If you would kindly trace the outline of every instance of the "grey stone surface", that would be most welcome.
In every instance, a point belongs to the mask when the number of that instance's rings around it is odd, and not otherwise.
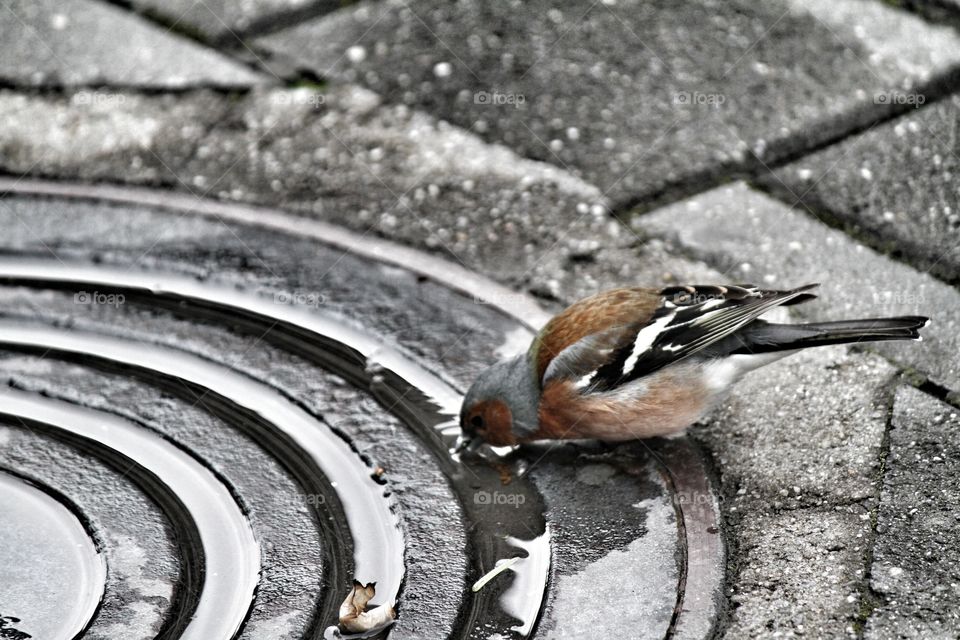
[[[793,204],[800,202],[817,212],[826,214],[878,249],[896,252],[915,265],[955,284],[960,283],[960,182],[956,179],[960,168],[960,141],[956,138],[960,119],[960,96],[954,95],[804,158],[763,179],[763,183]],[[911,99],[916,94],[900,93],[898,99]]]
[[[71,100],[0,93],[0,110],[12,126],[0,126],[0,168],[12,172],[172,186],[198,195],[284,207],[308,215],[436,251],[499,280],[531,289],[549,300],[569,300],[627,282],[653,284],[710,278],[712,272],[705,266],[668,253],[660,241],[647,241],[607,214],[606,202],[594,187],[548,164],[525,160],[503,147],[485,144],[475,136],[403,106],[382,106],[377,96],[361,88],[339,87],[326,94],[306,89],[258,91],[235,103],[225,97],[201,93],[178,99],[120,93],[115,105],[77,108]]]
[[[953,32],[871,0],[836,0],[720,3],[709,0],[690,2],[599,2],[588,5],[571,2],[502,3],[389,0],[363,3],[258,40],[257,45],[291,57],[322,75],[366,85],[392,101],[418,107],[494,141],[507,144],[522,155],[567,167],[595,184],[618,204],[651,199],[677,184],[689,188],[751,164],[751,152],[768,161],[833,137],[855,122],[867,122],[889,106],[874,103],[874,96],[904,89],[948,70],[960,60],[960,38]]]
[[[801,351],[751,374],[740,381],[706,426],[694,432],[706,442],[720,468],[724,484],[733,494],[728,505],[739,513],[757,510],[832,506],[872,499],[878,490],[875,485],[886,418],[884,386],[894,377],[895,368],[877,355],[852,353],[846,347],[834,346]]]
[[[741,545],[737,558],[741,565],[732,595],[730,618],[723,637],[731,640],[804,637],[819,638],[855,638],[859,601],[858,589],[862,580],[864,544],[870,529],[869,514],[857,507],[834,509],[805,509],[772,513],[756,511],[745,514],[740,528]]]
[[[843,638],[857,622],[866,566],[870,513],[876,502],[879,459],[886,423],[886,387],[896,370],[877,355],[856,354],[842,346],[803,351],[744,377],[706,423],[691,430],[712,454],[720,475],[728,538],[733,546],[728,568],[728,586],[731,606],[724,637],[732,639],[806,636]]]
[[[933,322],[923,330],[923,342],[874,343],[867,347],[930,377],[934,382],[954,390],[960,389],[960,292],[929,275],[879,254],[803,212],[739,183],[716,189],[634,220],[636,229],[670,238],[679,249],[720,268],[731,281],[753,281],[765,285],[786,287],[821,281],[820,300],[794,307],[798,318],[826,320],[918,314],[929,316]]]
[[[960,552],[956,543],[960,520],[960,490],[956,481],[960,474],[960,418],[958,410],[912,388],[902,387],[897,391],[890,434],[890,442],[877,525],[877,538],[871,570],[871,585],[878,600],[867,622],[865,637],[871,640],[891,638],[943,639],[956,637],[960,626]]]
[[[218,53],[152,25],[120,9],[92,0],[11,0],[0,6],[0,83],[30,86],[66,86],[108,84],[149,87],[178,88],[188,86],[248,86],[263,82],[266,78]]]
[[[121,180],[134,183],[178,185],[180,179],[175,169],[182,166],[193,155],[198,141],[212,124],[226,113],[228,103],[221,97],[205,91],[187,94],[152,96],[109,90],[80,89],[61,97],[26,95],[6,90],[0,92],[0,168],[8,173],[74,177],[92,180]]]
[[[327,7],[331,9],[338,7],[340,3],[330,0],[131,0],[131,4],[139,11],[155,16],[176,29],[196,31],[207,38],[233,43],[250,28],[279,15],[284,16],[309,10],[314,7]]]

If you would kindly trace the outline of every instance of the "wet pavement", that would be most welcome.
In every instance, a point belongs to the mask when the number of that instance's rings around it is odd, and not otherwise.
[[[335,638],[338,610],[354,579],[377,583],[373,605],[396,604],[397,620],[379,638],[946,638],[958,635],[955,446],[960,387],[955,124],[960,77],[958,10],[953,2],[885,3],[869,0],[819,2],[523,4],[250,0],[240,3],[73,0],[0,5],[0,368],[6,382],[0,396],[0,637],[26,638]],[[460,395],[480,368],[524,348],[554,310],[598,289],[627,284],[740,281],[783,287],[822,280],[821,301],[790,311],[798,319],[923,313],[934,318],[921,343],[825,348],[792,357],[750,375],[687,437],[608,446],[584,442],[462,457],[452,453]],[[513,564],[476,592],[471,585],[505,560]]]

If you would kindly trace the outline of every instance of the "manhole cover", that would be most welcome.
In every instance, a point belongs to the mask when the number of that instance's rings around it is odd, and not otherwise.
[[[377,583],[374,604],[396,603],[397,622],[381,635],[393,638],[705,638],[718,614],[723,558],[714,499],[698,452],[684,439],[620,445],[570,444],[526,448],[501,459],[459,460],[450,453],[460,394],[477,370],[527,343],[545,315],[531,302],[437,258],[275,211],[250,209],[143,190],[2,180],[0,364],[7,383],[0,397],[0,498],[5,520],[0,549],[0,627],[2,638],[333,638],[338,609],[353,580]],[[471,584],[506,559],[512,566],[475,593]]]

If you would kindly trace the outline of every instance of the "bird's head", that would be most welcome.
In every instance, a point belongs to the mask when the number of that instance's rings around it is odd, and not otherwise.
[[[525,354],[494,365],[482,372],[470,387],[464,399],[460,416],[460,425],[463,436],[461,448],[471,448],[484,442],[494,446],[511,446],[527,439],[538,427],[539,384]]]

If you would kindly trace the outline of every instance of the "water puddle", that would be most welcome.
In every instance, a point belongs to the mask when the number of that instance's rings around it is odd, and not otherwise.
[[[106,568],[94,542],[72,509],[67,507],[65,497],[53,495],[26,479],[0,470],[0,603],[0,638],[18,638],[27,634],[37,640],[71,640],[82,632],[92,620],[103,594]]]
[[[0,416],[17,424],[25,423],[32,429],[50,432],[106,460],[113,466],[134,478],[153,497],[178,525],[178,533],[188,539],[196,536],[195,562],[189,586],[199,592],[194,611],[183,612],[182,626],[175,622],[171,628],[179,637],[197,640],[212,638],[232,638],[242,626],[252,602],[259,578],[259,547],[245,517],[229,492],[209,470],[188,454],[149,430],[109,414],[94,411],[34,394],[7,388],[0,390]],[[11,341],[17,342],[14,327],[8,327]]]

